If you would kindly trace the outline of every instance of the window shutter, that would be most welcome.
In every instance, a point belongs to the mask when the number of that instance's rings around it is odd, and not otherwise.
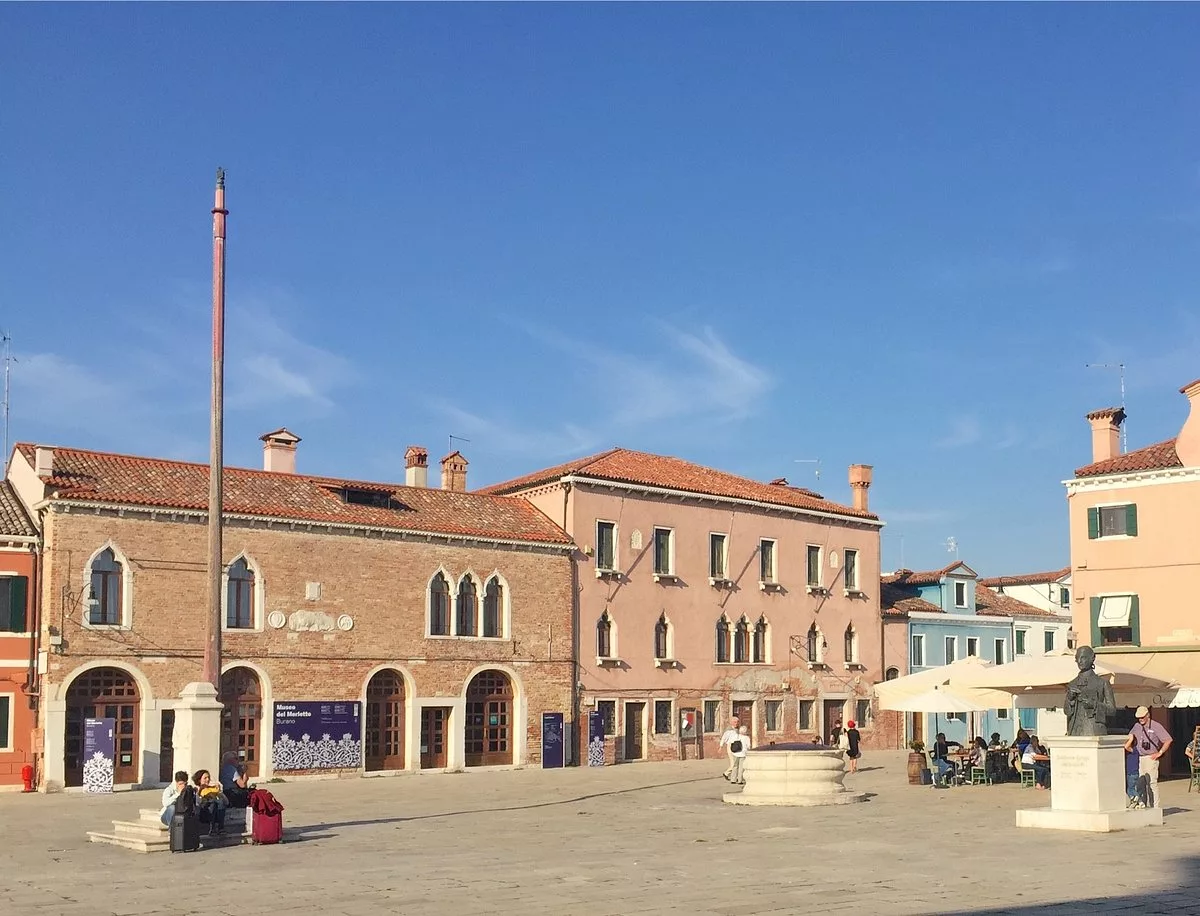
[[[1099,626],[1099,618],[1101,607],[1102,599],[1097,597],[1090,598],[1090,619],[1091,641],[1091,646],[1098,646],[1102,644]]]
[[[0,750],[11,750],[8,746],[9,720],[11,711],[10,709],[11,701],[10,697],[0,697]]]
[[[12,632],[27,633],[27,605],[28,577],[17,577],[12,580],[10,595],[10,618],[12,626]]]
[[[1139,599],[1137,595],[1131,596],[1130,611],[1130,625],[1132,632],[1132,641],[1135,646],[1140,646],[1140,628]]]
[[[1100,528],[1099,513],[1099,509],[1095,507],[1091,507],[1087,509],[1088,535],[1088,539],[1095,539],[1099,537]]]
[[[1136,504],[1130,504],[1126,506],[1126,536],[1136,536],[1138,533],[1137,520],[1137,509]]]

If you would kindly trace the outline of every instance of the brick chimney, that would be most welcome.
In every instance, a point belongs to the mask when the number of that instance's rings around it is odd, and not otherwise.
[[[1190,406],[1189,414],[1176,441],[1176,452],[1182,464],[1186,467],[1200,467],[1200,378],[1179,389],[1188,398]]]
[[[872,482],[873,466],[859,464],[849,465],[849,477],[854,509],[865,512],[869,511],[868,492]]]
[[[441,461],[442,475],[442,490],[461,491],[466,491],[466,479],[468,462],[462,454],[457,450],[444,457]]]
[[[259,438],[263,443],[264,462],[263,467],[265,471],[294,474],[296,470],[296,448],[301,439],[285,428],[281,428],[263,435]]]
[[[407,486],[424,488],[428,486],[428,450],[416,445],[407,447],[405,454],[405,482]]]
[[[1098,410],[1088,414],[1087,418],[1091,425],[1092,433],[1092,462],[1098,462],[1120,456],[1120,427],[1125,418],[1124,408],[1117,407]]]

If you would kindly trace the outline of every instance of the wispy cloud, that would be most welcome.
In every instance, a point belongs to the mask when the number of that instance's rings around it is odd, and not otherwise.
[[[586,424],[569,422],[547,427],[503,409],[470,409],[448,402],[438,402],[438,410],[468,432],[486,438],[489,446],[512,452],[561,456],[578,453],[613,444],[619,438],[650,426],[699,420],[715,423],[734,423],[760,411],[773,383],[768,372],[741,356],[709,326],[691,332],[664,322],[654,323],[663,346],[650,353],[625,351],[536,327],[523,328],[527,334],[557,356],[562,376],[570,378],[581,402],[603,406],[599,413],[592,411]]]
[[[947,449],[963,448],[979,443],[982,438],[982,429],[979,419],[973,416],[964,416],[953,419],[949,432],[934,443],[937,448]]]

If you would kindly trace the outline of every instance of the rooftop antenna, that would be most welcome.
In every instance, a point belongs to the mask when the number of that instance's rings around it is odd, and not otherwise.
[[[1085,365],[1085,368],[1094,369],[1115,370],[1119,372],[1120,384],[1120,405],[1123,412],[1126,405],[1125,370],[1124,362],[1116,364],[1108,364],[1110,363],[1098,364],[1090,363]],[[1125,423],[1121,424],[1121,450],[1123,454],[1127,451],[1127,427]]]
[[[449,452],[452,453],[455,451],[454,441],[466,443],[470,443],[471,440],[462,437],[458,437],[450,434],[448,437]]]
[[[4,378],[3,407],[3,431],[4,445],[3,458],[6,472],[9,456],[9,425],[10,403],[10,384],[11,364],[17,361],[11,352],[11,336],[6,332],[0,332],[0,340],[3,344]]]
[[[956,538],[952,536],[947,538],[945,545],[948,552],[952,553],[957,561],[959,557],[959,550]]]
[[[815,478],[819,481],[821,476],[820,463],[820,459],[796,459],[793,463],[811,463],[815,465]]]

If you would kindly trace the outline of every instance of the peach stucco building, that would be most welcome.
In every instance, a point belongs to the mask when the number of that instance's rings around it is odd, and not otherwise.
[[[1081,643],[1089,643],[1114,662],[1167,679],[1180,688],[1145,698],[1176,739],[1171,758],[1175,769],[1183,766],[1183,748],[1200,719],[1200,623],[1195,607],[1195,596],[1200,593],[1200,542],[1196,535],[1200,509],[1200,379],[1182,388],[1191,410],[1177,437],[1124,454],[1120,450],[1120,429],[1125,413],[1117,407],[1091,413],[1093,462],[1076,470],[1074,477],[1066,482],[1070,519],[1073,622]]]
[[[880,520],[867,509],[872,468],[858,464],[849,469],[854,506],[841,505],[781,480],[764,483],[667,457],[618,448],[487,488],[490,493],[523,495],[566,530],[580,548],[578,574],[579,677],[584,714],[594,709],[603,715],[609,760],[666,759],[718,754],[717,739],[733,713],[752,729],[754,744],[826,736],[836,720],[858,719],[866,746],[894,743],[875,724],[871,685],[882,678],[879,596]]]

